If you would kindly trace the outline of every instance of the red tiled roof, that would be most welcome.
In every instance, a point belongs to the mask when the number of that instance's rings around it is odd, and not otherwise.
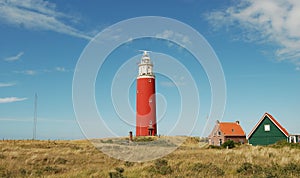
[[[266,115],[277,127],[278,128],[282,131],[281,132],[285,134],[285,136],[287,136],[288,138],[289,135],[287,130],[281,125],[279,123],[271,114],[267,113],[265,113],[258,123],[257,123],[250,133],[249,132],[248,139],[249,139],[256,129],[265,118]]]
[[[222,132],[225,136],[245,136],[245,133],[241,127],[240,124],[239,124],[235,122],[220,122],[219,125],[219,127]]]
[[[287,130],[281,125],[280,125],[278,121],[276,120],[275,119],[273,116],[268,113],[265,114],[269,116],[269,117],[276,126],[287,136],[289,135]]]

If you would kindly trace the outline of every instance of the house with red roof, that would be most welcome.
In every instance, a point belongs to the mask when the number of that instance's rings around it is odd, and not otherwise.
[[[220,146],[225,142],[229,140],[232,140],[237,143],[243,143],[241,144],[247,143],[246,135],[239,122],[240,121],[232,122],[221,122],[217,121],[215,126],[209,136],[209,144],[211,145]]]
[[[278,141],[283,140],[289,141],[289,134],[287,130],[270,114],[269,113],[265,113],[249,134],[248,136],[248,140],[250,144],[255,145],[266,145],[273,144]]]

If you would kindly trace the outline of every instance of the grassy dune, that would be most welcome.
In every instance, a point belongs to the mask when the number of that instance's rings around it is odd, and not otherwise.
[[[199,146],[197,138],[188,138],[184,144],[169,155],[157,160],[140,163],[133,163],[115,159],[108,156],[98,150],[89,141],[46,141],[18,140],[0,141],[0,177],[107,177],[111,176],[120,177],[300,177],[300,153],[299,145],[279,144],[274,146],[262,147],[258,146],[254,147],[245,145],[237,147],[233,149],[209,149],[206,145]]]

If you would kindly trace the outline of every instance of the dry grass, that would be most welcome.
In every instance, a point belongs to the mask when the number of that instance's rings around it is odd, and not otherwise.
[[[279,148],[255,146],[255,147],[245,145],[232,149],[208,149],[206,145],[199,146],[198,139],[192,138],[188,138],[186,142],[174,152],[161,159],[157,160],[140,163],[135,163],[127,162],[111,158],[98,150],[89,141],[46,141],[18,140],[0,141],[0,177],[109,177],[109,173],[112,172],[112,176],[141,177],[300,177],[300,156],[299,149],[286,146]],[[124,169],[124,173],[117,172]]]

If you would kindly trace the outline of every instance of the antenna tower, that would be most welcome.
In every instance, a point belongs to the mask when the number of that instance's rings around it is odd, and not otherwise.
[[[37,119],[37,99],[38,97],[36,92],[35,94],[34,109],[34,118],[33,133],[33,140],[37,139],[36,138],[36,133]]]

